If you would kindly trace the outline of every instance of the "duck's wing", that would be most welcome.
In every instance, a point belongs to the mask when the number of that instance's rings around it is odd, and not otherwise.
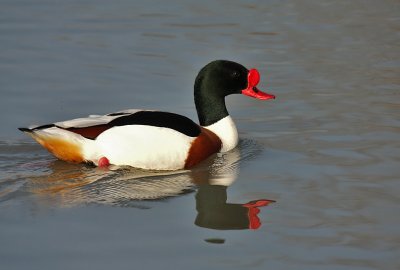
[[[57,127],[80,135],[89,139],[96,139],[100,134],[109,129],[116,126],[137,125],[147,125],[172,129],[191,137],[197,137],[201,132],[200,126],[185,116],[167,112],[140,110],[134,110],[132,109],[108,114],[106,115],[91,115],[85,118],[80,118],[44,125],[27,128],[20,128],[21,131],[28,132],[33,132],[36,130],[42,130],[53,127]]]

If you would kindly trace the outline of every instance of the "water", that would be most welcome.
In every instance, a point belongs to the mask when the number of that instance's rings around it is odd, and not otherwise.
[[[156,269],[363,269],[400,269],[399,161],[400,157],[399,86],[400,82],[399,35],[400,6],[398,1],[213,1],[97,1],[8,1],[0,0],[0,212],[0,264],[2,269]],[[194,171],[182,171],[167,175],[124,168],[100,169],[58,161],[18,131],[18,127],[131,108],[158,109],[180,113],[196,119],[192,93],[194,77],[202,66],[214,59],[236,60],[249,68],[257,67],[262,75],[260,88],[277,95],[277,100],[265,102],[237,96],[227,98],[228,110],[236,121],[241,139],[238,149],[226,155],[213,157]],[[259,208],[258,219],[261,224],[258,229],[248,229],[248,215],[243,204],[264,199],[277,201]]]

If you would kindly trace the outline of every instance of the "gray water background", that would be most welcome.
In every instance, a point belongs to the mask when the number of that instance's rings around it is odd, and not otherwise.
[[[123,1],[10,1],[0,1],[0,269],[333,269],[400,269],[400,241],[400,150],[400,59],[399,55],[400,5],[399,1],[327,1]],[[223,156],[216,159],[237,179],[226,190],[228,202],[241,203],[264,198],[278,201],[260,210],[262,226],[257,230],[216,230],[195,225],[197,188],[188,174],[175,176],[143,175],[134,171],[107,171],[58,161],[15,128],[32,124],[42,124],[93,114],[107,113],[128,108],[158,109],[180,113],[196,120],[192,91],[194,78],[201,67],[213,59],[230,59],[261,72],[260,88],[276,94],[277,100],[264,102],[240,96],[227,97],[228,110],[236,121],[242,142],[239,148],[242,156],[226,166]],[[161,199],[140,200],[161,191]]]

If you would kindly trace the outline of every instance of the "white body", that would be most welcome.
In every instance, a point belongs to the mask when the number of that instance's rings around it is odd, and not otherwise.
[[[174,170],[183,168],[192,142],[195,140],[195,137],[190,137],[183,134],[172,129],[141,125],[122,126],[114,127],[104,132],[97,137],[95,141],[96,149],[101,155],[107,157],[111,164],[120,165],[129,165],[135,167],[146,169],[167,170]]]

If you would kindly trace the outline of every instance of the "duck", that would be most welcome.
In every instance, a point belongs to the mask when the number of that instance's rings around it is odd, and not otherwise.
[[[18,129],[30,136],[56,157],[61,160],[74,163],[87,163],[102,167],[106,167],[110,165],[127,166],[149,170],[171,170],[190,169],[213,154],[227,152],[235,148],[239,141],[237,128],[226,107],[225,97],[232,94],[241,94],[261,100],[275,99],[274,95],[263,92],[256,87],[260,81],[260,74],[256,68],[249,69],[238,63],[226,60],[216,60],[207,64],[199,71],[194,83],[194,98],[199,124],[185,116],[169,112],[151,110],[129,109],[103,115],[96,115],[48,124]]]

